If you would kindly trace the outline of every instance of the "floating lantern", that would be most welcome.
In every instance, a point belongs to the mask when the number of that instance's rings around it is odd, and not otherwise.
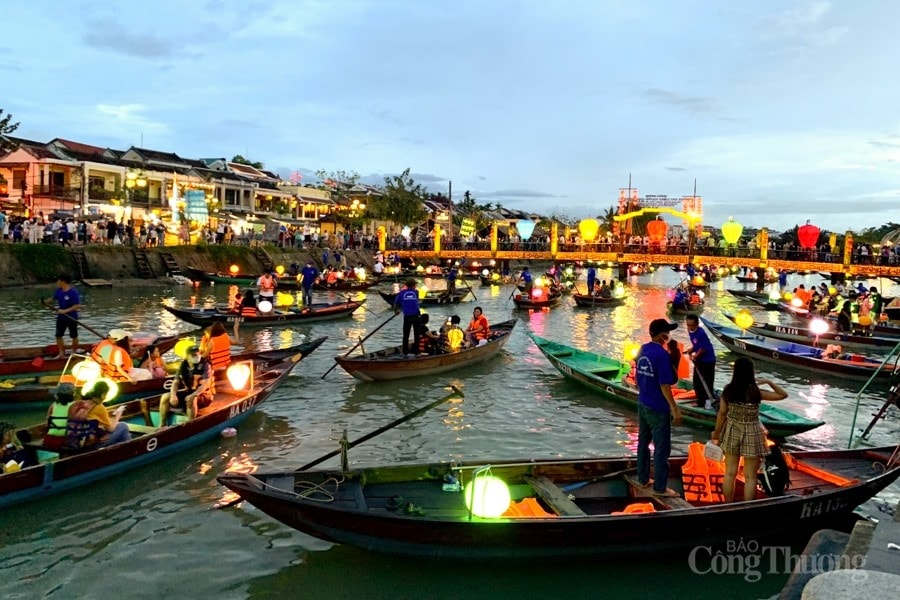
[[[809,329],[812,333],[817,336],[821,335],[825,333],[829,330],[829,324],[824,320],[819,318],[815,318],[810,321]]]
[[[810,220],[807,220],[806,224],[798,228],[798,240],[802,248],[815,248],[817,244],[820,230],[817,226],[810,224]]]
[[[233,363],[226,369],[226,376],[230,384],[234,390],[244,390],[250,378],[252,371],[250,366],[247,362]]]
[[[197,345],[196,339],[192,337],[187,337],[179,340],[175,345],[173,351],[177,356],[183,359],[187,357],[187,350],[192,346]]]
[[[535,228],[535,223],[530,220],[523,219],[517,221],[516,228],[519,234],[523,241],[529,240],[533,233]]]
[[[72,369],[72,375],[75,379],[76,383],[92,381],[100,377],[102,373],[101,365],[89,358],[74,365]]]
[[[273,311],[273,305],[271,301],[267,300],[261,300],[257,306],[258,310],[262,313],[267,313]]]
[[[506,484],[500,479],[490,475],[475,476],[475,479],[466,485],[464,491],[466,507],[471,510],[472,514],[481,518],[496,518],[502,515],[509,507],[511,499],[509,490]]]
[[[754,319],[751,313],[746,309],[741,309],[735,317],[735,323],[742,329],[746,329],[750,327],[754,324]]]
[[[595,219],[585,219],[580,221],[578,227],[580,233],[585,242],[591,243],[597,236],[601,224]]]
[[[495,272],[491,274],[491,278],[492,282],[496,282],[500,280],[500,274],[496,272]]]
[[[728,221],[723,224],[721,228],[722,234],[726,242],[730,244],[736,244],[740,238],[744,227],[738,222],[734,221],[734,217],[729,217]]]
[[[630,341],[625,343],[623,351],[623,356],[624,362],[630,362],[636,360],[641,347],[641,345],[632,341]]]
[[[425,267],[421,264],[416,267],[416,272],[421,274],[422,273],[425,271]]]
[[[543,278],[540,276],[538,276],[534,278],[533,282],[533,286],[536,287],[542,287],[544,284]]]
[[[233,264],[229,266],[229,272],[233,275],[237,275],[240,270],[238,266],[239,265]]]
[[[647,232],[651,242],[660,243],[664,238],[665,240],[668,227],[667,223],[659,217],[656,218],[658,219],[648,222],[646,226]]]

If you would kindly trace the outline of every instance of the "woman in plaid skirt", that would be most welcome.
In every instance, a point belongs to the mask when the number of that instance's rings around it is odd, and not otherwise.
[[[725,455],[725,469],[723,492],[726,503],[734,500],[734,486],[741,457],[744,457],[744,501],[756,499],[757,475],[761,458],[768,454],[765,429],[759,420],[759,405],[762,400],[781,400],[787,397],[785,390],[769,379],[756,380],[753,362],[749,358],[739,357],[734,363],[732,381],[723,389],[715,428],[712,434],[712,441],[722,447]],[[771,389],[760,389],[764,385]]]

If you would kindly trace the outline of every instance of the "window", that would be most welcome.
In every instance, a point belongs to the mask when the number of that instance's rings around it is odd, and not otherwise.
[[[23,169],[12,169],[12,188],[23,191],[26,189],[25,183],[26,175],[26,171]]]

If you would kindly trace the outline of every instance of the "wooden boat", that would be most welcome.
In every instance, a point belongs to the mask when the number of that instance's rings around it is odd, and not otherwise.
[[[625,298],[621,297],[617,298],[613,297],[605,298],[588,294],[573,293],[572,296],[577,306],[582,307],[594,308],[597,307],[614,307],[622,305],[625,303]]]
[[[212,405],[202,409],[197,417],[189,421],[182,416],[175,416],[173,425],[159,430],[159,397],[128,402],[121,420],[127,424],[133,437],[130,441],[94,450],[69,450],[51,451],[43,449],[42,441],[46,428],[44,423],[21,429],[17,433],[20,441],[24,443],[30,465],[18,471],[0,475],[0,507],[21,503],[104,479],[184,451],[218,435],[225,429],[238,426],[283,382],[300,359],[314,350],[325,338],[310,343],[306,351],[283,356],[278,361],[262,359],[253,365],[255,373],[246,391],[233,389],[227,381],[218,382]]]
[[[445,290],[439,291],[428,291],[424,298],[420,296],[419,301],[421,305],[426,305],[455,304],[460,302],[469,294],[469,290],[464,287],[451,294]],[[379,291],[379,295],[390,305],[393,306],[398,293],[390,293]]]
[[[62,373],[42,375],[25,380],[6,381],[0,387],[0,411],[26,410],[45,408],[52,400],[49,392],[59,381]],[[173,375],[134,382],[117,382],[118,393],[116,397],[118,402],[151,396],[163,392],[167,382],[171,381]],[[262,361],[276,361],[288,356],[299,353],[304,356],[308,354],[322,343],[326,338],[320,338],[312,342],[296,345],[281,350],[261,351],[249,351],[232,355],[232,363],[247,360]],[[78,358],[70,367],[82,360]]]
[[[222,272],[205,272],[189,266],[186,271],[191,279],[195,281],[214,283],[224,285],[235,285],[239,287],[255,287],[260,275],[239,274],[235,275]],[[298,290],[302,287],[300,281],[295,277],[287,275],[276,277],[276,285],[278,289],[285,290]]]
[[[485,361],[497,355],[507,342],[517,320],[510,320],[491,325],[491,336],[486,344],[461,350],[457,352],[433,355],[406,357],[402,354],[402,345],[395,346],[357,356],[336,356],[335,361],[352,376],[363,381],[387,381],[419,376],[433,375],[468,366]]]
[[[776,324],[756,322],[745,330],[754,334],[776,339],[799,342],[805,344],[812,344],[818,342],[817,346],[830,343],[840,344],[843,348],[873,352],[888,351],[900,344],[900,338],[851,334],[846,332],[830,331],[817,335],[811,331],[809,327],[801,326],[791,326]],[[724,313],[732,322],[736,322],[736,316]]]
[[[737,280],[742,283],[757,283],[759,279],[755,276],[749,276],[735,275]],[[779,281],[777,276],[772,277],[767,275],[764,279],[765,284],[773,283]]]
[[[590,388],[604,398],[635,408],[638,401],[638,390],[628,377],[632,366],[604,355],[582,350],[530,334],[532,340],[553,365],[567,378]],[[781,438],[805,432],[823,425],[823,421],[811,420],[764,401],[760,406],[760,419],[772,437]],[[715,429],[717,410],[695,406],[696,396],[690,388],[689,382],[680,381],[674,393],[683,414],[683,422],[687,425],[708,430]]]
[[[779,365],[792,367],[844,379],[867,380],[873,376],[887,380],[894,372],[896,365],[889,364],[881,365],[884,361],[850,353],[842,353],[836,358],[826,358],[822,348],[767,338],[763,336],[746,333],[736,327],[729,327],[700,317],[701,321],[716,338],[732,351]]]
[[[199,326],[206,326],[216,322],[229,323],[240,322],[242,327],[260,327],[322,321],[348,317],[363,304],[363,300],[328,303],[315,303],[303,308],[274,309],[268,313],[259,314],[255,316],[242,316],[224,308],[179,308],[163,305],[165,309],[180,319]]]
[[[544,293],[537,297],[534,296],[534,292],[542,288],[533,288],[531,297],[524,293],[516,294],[513,297],[513,301],[516,307],[522,309],[536,309],[551,308],[557,305],[563,295],[558,291],[549,290],[543,289]]]
[[[768,309],[777,309],[777,301],[773,302],[770,298],[768,293],[764,292],[759,292],[747,290],[742,290],[726,289],[729,293],[736,297],[747,300]]]
[[[493,273],[489,276],[481,275],[479,276],[482,286],[499,285],[503,285],[507,284],[512,283],[511,276],[503,276],[499,273]]]
[[[366,280],[362,281],[355,279],[340,278],[333,284],[329,285],[321,281],[314,284],[312,289],[322,291],[364,291],[377,284],[378,280]]]
[[[619,559],[627,555],[686,554],[709,546],[709,557],[740,539],[769,544],[805,541],[814,531],[838,524],[859,506],[898,479],[900,468],[892,455],[893,446],[858,450],[793,452],[789,454],[791,486],[783,496],[767,497],[759,491],[755,501],[724,504],[706,499],[719,497],[717,475],[700,475],[686,457],[671,457],[669,486],[679,497],[657,499],[635,483],[635,458],[561,458],[453,463],[445,461],[354,469],[289,470],[257,473],[226,473],[217,478],[219,482],[274,519],[317,538],[378,552],[443,560],[554,560],[597,558]],[[498,507],[509,506],[502,517],[482,518],[466,507],[465,493],[444,490],[446,479],[466,486],[488,475],[493,477],[490,487],[509,491]],[[738,479],[736,497],[743,497],[743,483]]]
[[[670,301],[666,303],[667,311],[672,314],[700,314],[704,309],[705,301],[701,300],[697,303],[692,303],[688,302],[676,304]]]
[[[49,374],[62,372],[70,358],[57,359],[58,349],[55,343],[51,345],[34,347],[7,348],[0,350],[0,377],[4,378],[21,376],[32,377],[36,374]],[[148,345],[154,344],[159,348],[161,353],[169,351],[181,337],[197,335],[191,332],[182,334],[169,336],[158,336],[147,333],[135,333],[132,337],[132,358],[140,360]],[[90,343],[84,343],[78,345],[78,353],[89,354],[96,344]]]

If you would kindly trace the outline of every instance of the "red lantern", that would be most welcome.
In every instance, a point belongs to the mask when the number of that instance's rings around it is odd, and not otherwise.
[[[651,242],[659,243],[666,238],[667,229],[668,229],[666,222],[658,218],[658,219],[648,222],[646,228],[647,228],[647,232]]]
[[[798,228],[798,237],[799,243],[802,248],[815,248],[819,237],[820,230],[816,225],[811,225],[809,220],[807,220],[806,224]]]

